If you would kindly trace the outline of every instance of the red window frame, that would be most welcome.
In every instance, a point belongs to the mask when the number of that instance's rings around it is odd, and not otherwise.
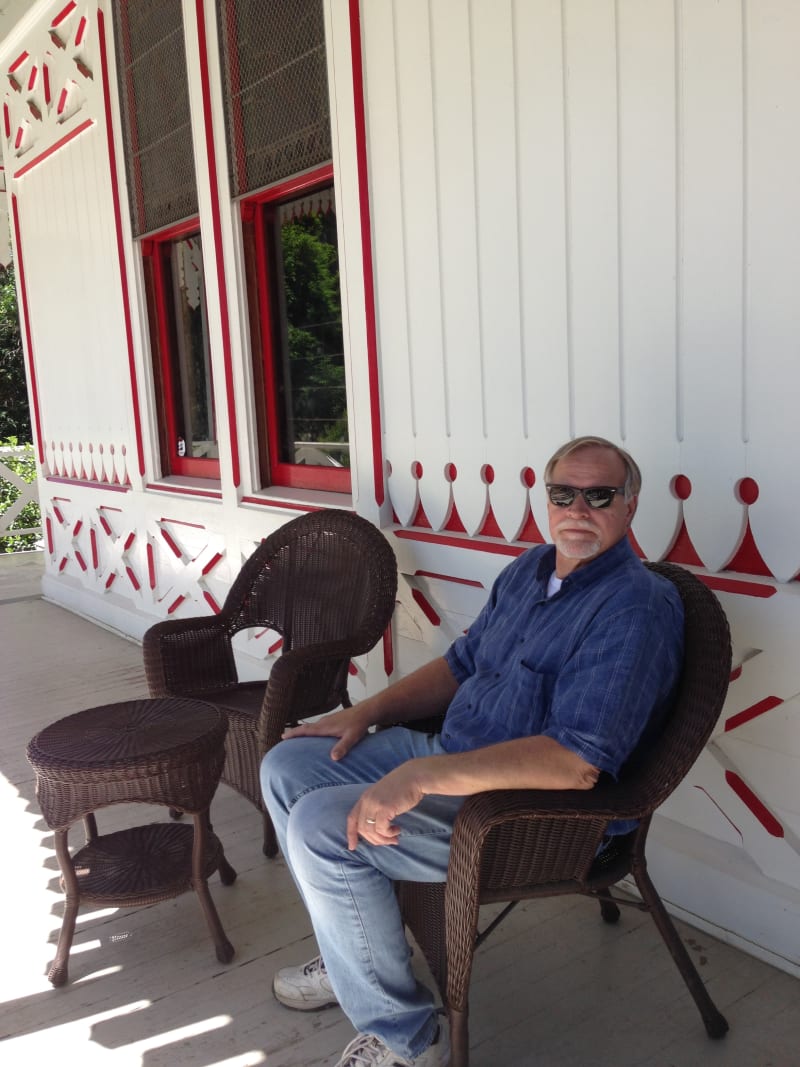
[[[245,235],[246,255],[249,269],[248,286],[255,378],[266,409],[264,417],[258,417],[262,478],[267,476],[271,485],[344,493],[351,493],[351,469],[288,463],[280,459],[280,423],[275,385],[278,368],[278,354],[275,349],[272,270],[267,235],[266,213],[283,201],[295,199],[300,194],[323,190],[333,184],[333,165],[327,165],[277,184],[242,202],[242,215]]]
[[[220,463],[218,458],[201,458],[178,455],[175,445],[180,434],[177,416],[177,385],[173,368],[177,358],[177,340],[175,318],[172,301],[171,272],[168,263],[174,241],[196,235],[201,236],[199,219],[195,217],[150,236],[142,241],[141,248],[145,273],[145,286],[152,352],[158,414],[162,474],[220,480]]]

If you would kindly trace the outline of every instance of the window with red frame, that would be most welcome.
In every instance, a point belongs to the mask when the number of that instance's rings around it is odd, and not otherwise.
[[[161,473],[219,479],[219,460],[208,337],[201,237],[197,220],[198,200],[192,143],[182,4],[146,0],[121,0],[111,6],[114,27],[120,104],[132,231],[142,250],[158,422]]]
[[[262,483],[349,493],[351,485],[335,202],[330,165],[297,179],[287,181],[244,203],[243,212],[250,315],[256,378],[262,411],[259,429]]]
[[[219,455],[213,394],[213,381],[209,347],[201,237],[196,220],[142,241],[142,248],[154,367],[163,473],[219,479]]]
[[[242,210],[254,371],[261,483],[349,492],[350,479],[335,210],[324,10],[322,0],[217,0],[220,66],[231,191],[243,204]]]

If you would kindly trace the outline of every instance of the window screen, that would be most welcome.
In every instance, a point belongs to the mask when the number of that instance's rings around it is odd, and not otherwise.
[[[222,76],[231,185],[235,197],[271,184],[331,160],[330,123],[322,0],[221,0],[218,10]]]
[[[191,131],[182,7],[179,0],[120,0],[112,5],[114,23],[123,131],[133,233],[137,238],[197,214],[198,205]]]

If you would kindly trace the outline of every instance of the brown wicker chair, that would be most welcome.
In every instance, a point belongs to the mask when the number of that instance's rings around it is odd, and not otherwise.
[[[263,541],[242,567],[218,615],[159,622],[144,635],[144,664],[151,696],[192,696],[215,704],[227,713],[229,724],[226,761],[221,778],[262,811],[264,827],[263,850],[268,857],[278,853],[274,830],[263,805],[259,780],[260,762],[265,752],[278,742],[285,727],[301,719],[350,704],[347,687],[351,658],[371,650],[386,629],[393,613],[397,584],[397,563],[387,540],[372,523],[350,512],[331,509],[307,513],[285,524]],[[267,680],[241,684],[238,679],[231,640],[238,631],[254,627],[275,629],[283,637],[282,651]]]
[[[453,1052],[452,1067],[468,1067],[468,994],[474,951],[519,900],[569,893],[597,896],[604,921],[614,923],[620,916],[618,904],[629,903],[651,914],[701,1014],[709,1036],[720,1039],[729,1026],[711,1000],[646,870],[645,845],[652,813],[673,792],[698,757],[718,720],[730,678],[731,650],[728,625],[717,599],[699,579],[674,564],[647,564],[677,585],[684,603],[686,645],[682,679],[676,701],[658,739],[631,757],[618,783],[601,780],[592,791],[492,791],[468,798],[460,812],[454,830],[446,884],[402,882],[396,884],[403,916],[430,965],[449,1016]],[[609,820],[640,819],[637,830],[614,841],[599,859],[595,858]],[[630,873],[643,899],[634,901],[611,898],[610,887]],[[480,904],[511,902],[482,933],[477,931]]]

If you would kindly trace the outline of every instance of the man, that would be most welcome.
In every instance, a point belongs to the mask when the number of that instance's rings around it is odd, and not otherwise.
[[[449,1034],[439,1022],[431,993],[416,981],[392,884],[394,880],[445,881],[453,822],[465,796],[492,789],[591,789],[602,772],[616,776],[648,723],[667,706],[679,674],[683,647],[683,608],[672,584],[647,570],[632,551],[626,534],[635,513],[641,477],[630,455],[600,437],[571,440],[554,454],[545,471],[551,544],[530,549],[504,570],[495,583],[486,606],[466,634],[455,641],[445,655],[355,706],[286,732],[286,739],[265,757],[261,782],[282,850],[309,911],[321,955],[307,965],[278,971],[272,987],[279,1002],[304,1011],[339,1003],[360,1033],[344,1052],[336,1067],[448,1067]],[[433,736],[399,726],[368,734],[371,727],[426,717],[447,710],[441,734]],[[610,826],[610,834],[629,827]]]

